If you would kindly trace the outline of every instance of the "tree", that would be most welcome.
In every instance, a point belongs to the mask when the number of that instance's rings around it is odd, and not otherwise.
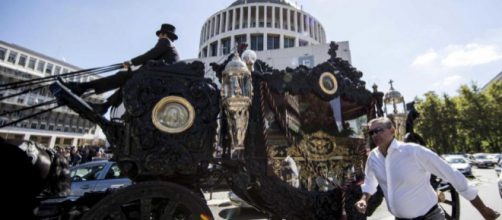
[[[472,150],[475,152],[486,152],[490,149],[486,149],[488,142],[492,142],[492,138],[489,131],[491,128],[491,118],[488,117],[487,108],[487,98],[484,94],[480,92],[478,87],[473,84],[470,88],[465,85],[461,86],[459,90],[460,95],[458,104],[460,120],[461,127],[467,135],[466,138],[466,144],[470,145]]]
[[[478,87],[474,84],[470,86],[462,85],[459,89],[459,95],[455,97],[451,97],[445,94],[441,97],[432,91],[425,94],[425,99],[417,101],[417,110],[422,114],[417,122],[416,132],[423,136],[428,146],[439,153],[443,153],[460,152],[464,153],[487,152],[502,152],[502,146],[502,109],[502,80],[491,85],[484,91],[480,91]]]
[[[417,124],[416,132],[423,136],[425,141],[428,146],[439,154],[445,152],[444,145],[443,147],[444,142],[442,133],[442,123],[441,118],[443,114],[441,101],[437,94],[433,92],[429,92],[425,94],[425,100],[417,102],[417,109],[420,113],[420,119]]]

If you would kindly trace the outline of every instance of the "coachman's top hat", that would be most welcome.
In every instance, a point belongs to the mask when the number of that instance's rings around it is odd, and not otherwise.
[[[178,37],[175,33],[175,27],[173,25],[169,24],[165,23],[167,24],[162,24],[160,30],[159,29],[156,33],[157,37],[160,33],[165,33],[169,35],[169,37],[173,40],[177,40],[178,38]]]

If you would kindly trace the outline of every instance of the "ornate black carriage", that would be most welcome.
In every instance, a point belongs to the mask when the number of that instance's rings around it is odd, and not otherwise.
[[[330,59],[312,68],[302,66],[292,69],[276,70],[256,58],[253,52],[247,51],[242,54],[242,59],[237,55],[231,55],[223,64],[211,64],[219,79],[218,83],[204,77],[204,64],[198,62],[167,65],[160,62],[151,62],[141,68],[123,87],[123,102],[126,112],[119,118],[107,119],[96,113],[80,98],[75,96],[60,82],[53,84],[51,90],[60,103],[68,106],[83,117],[100,125],[112,146],[114,158],[128,177],[135,181],[134,185],[120,189],[108,195],[84,213],[83,219],[214,219],[200,190],[209,188],[220,180],[225,180],[233,192],[253,206],[277,219],[364,219],[373,212],[383,199],[381,193],[372,197],[366,215],[358,213],[353,205],[361,195],[360,188],[367,151],[371,148],[365,140],[364,123],[381,114],[382,93],[375,91],[371,92],[365,89],[365,82],[361,80],[362,73],[351,66],[348,62],[336,57],[337,44],[331,43],[329,53]],[[451,198],[453,217],[458,216],[458,195],[452,190]],[[451,189],[447,186],[440,189],[447,192]]]

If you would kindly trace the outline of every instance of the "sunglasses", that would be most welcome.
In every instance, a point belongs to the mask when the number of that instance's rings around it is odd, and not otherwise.
[[[373,134],[378,134],[384,131],[386,129],[382,127],[378,127],[380,128],[375,128],[368,131],[368,134],[371,136],[375,135]]]

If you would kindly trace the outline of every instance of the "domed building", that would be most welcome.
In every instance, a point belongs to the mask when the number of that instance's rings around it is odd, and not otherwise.
[[[212,15],[203,25],[201,32],[199,57],[203,57],[223,55],[229,54],[232,48],[238,43],[249,42],[250,48],[255,51],[264,51],[319,44],[326,41],[325,32],[323,27],[317,19],[287,1],[281,0],[237,0],[228,7]]]
[[[220,62],[237,48],[240,43],[248,43],[248,48],[257,52],[258,58],[276,68],[295,67],[301,64],[310,67],[326,61],[329,57],[327,53],[329,48],[324,28],[320,21],[300,7],[287,0],[237,0],[224,9],[217,12],[210,16],[202,26],[200,34],[200,44],[198,58],[207,65],[211,62]],[[338,56],[350,62],[350,52],[348,42],[336,42],[340,45],[337,52]]]

